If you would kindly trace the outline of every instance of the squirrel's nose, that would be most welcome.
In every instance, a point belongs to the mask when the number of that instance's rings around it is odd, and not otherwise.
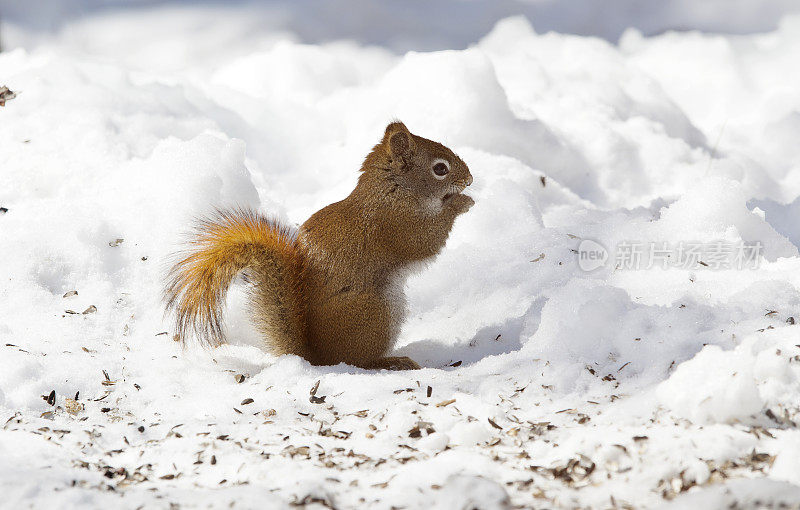
[[[468,173],[465,182],[466,182],[466,186],[470,186],[473,182],[473,178],[471,174]]]

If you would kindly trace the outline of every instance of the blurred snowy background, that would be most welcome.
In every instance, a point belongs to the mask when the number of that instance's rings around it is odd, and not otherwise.
[[[793,0],[603,0],[436,0],[376,1],[362,0],[318,1],[311,0],[231,1],[99,0],[39,0],[32,2],[1,0],[0,13],[8,21],[40,34],[54,33],[88,15],[106,15],[123,14],[135,22],[137,13],[159,12],[160,35],[177,30],[180,16],[171,17],[170,13],[201,10],[214,11],[223,18],[212,18],[220,22],[227,16],[245,18],[249,21],[245,26],[239,25],[238,38],[254,30],[285,31],[295,34],[302,42],[319,43],[344,39],[391,48],[396,51],[462,49],[487,33],[499,19],[515,15],[526,15],[537,32],[557,32],[600,37],[615,43],[626,29],[634,27],[646,35],[655,35],[668,30],[698,30],[723,33],[742,34],[774,30],[784,15],[800,11],[800,4]],[[33,34],[17,34],[11,29],[6,38],[11,45]],[[155,27],[145,26],[145,35]]]
[[[793,505],[800,499],[800,63],[800,4],[787,0],[550,1],[134,2],[0,0],[0,83],[17,93],[0,112],[0,508],[179,507],[635,508]],[[276,358],[258,349],[238,288],[229,299],[230,345],[210,352],[175,346],[159,303],[163,271],[190,219],[217,206],[245,204],[295,223],[352,190],[361,161],[391,118],[401,118],[414,133],[447,143],[470,165],[476,207],[457,222],[444,254],[408,285],[410,316],[397,347],[426,367],[414,373],[369,372],[344,366],[315,368],[295,357]],[[687,264],[621,264],[612,248],[627,242],[642,246],[761,246],[754,268],[719,267],[710,257]],[[578,262],[582,241],[594,241],[611,252],[606,264],[590,272]],[[308,399],[315,382],[325,403]]]

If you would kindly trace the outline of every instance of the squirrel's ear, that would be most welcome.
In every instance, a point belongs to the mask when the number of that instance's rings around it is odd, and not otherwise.
[[[402,122],[397,121],[389,124],[386,129],[384,134],[383,141],[391,154],[395,156],[401,156],[409,153],[413,150],[414,144],[413,139],[410,132]]]

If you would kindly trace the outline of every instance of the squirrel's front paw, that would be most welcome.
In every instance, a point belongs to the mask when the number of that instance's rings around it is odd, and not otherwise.
[[[458,194],[450,199],[450,203],[449,204],[452,209],[456,211],[457,214],[462,214],[468,211],[476,202],[469,196],[464,194]]]

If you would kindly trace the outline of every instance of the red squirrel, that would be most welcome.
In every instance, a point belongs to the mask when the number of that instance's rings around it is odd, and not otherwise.
[[[402,122],[389,123],[382,138],[363,161],[357,186],[346,199],[329,205],[316,212],[296,231],[256,212],[238,209],[219,212],[200,222],[188,253],[171,268],[165,291],[166,309],[175,313],[177,340],[184,342],[192,332],[205,345],[216,346],[225,342],[222,324],[222,309],[228,287],[242,270],[251,284],[249,298],[254,323],[273,354],[295,354],[316,365],[348,364],[368,369],[416,369],[420,366],[408,357],[387,356],[397,339],[405,314],[404,282],[409,273],[441,252],[456,218],[474,206],[474,200],[461,192],[474,181],[466,164],[446,146],[411,133]]]

